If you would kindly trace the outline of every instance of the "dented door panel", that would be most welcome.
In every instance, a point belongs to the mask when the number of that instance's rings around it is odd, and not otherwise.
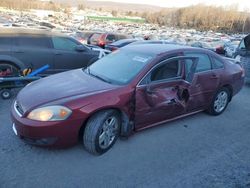
[[[136,96],[136,110],[135,115],[136,119],[136,128],[140,128],[148,125],[154,123],[158,122],[184,114],[186,107],[188,99],[178,95],[185,90],[188,91],[190,84],[183,80],[174,81],[165,83],[160,83],[149,86],[144,86],[137,89]]]

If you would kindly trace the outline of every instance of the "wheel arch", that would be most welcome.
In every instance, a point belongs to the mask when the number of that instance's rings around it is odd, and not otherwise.
[[[94,111],[90,114],[89,115],[87,119],[82,123],[82,125],[79,130],[79,134],[78,136],[81,140],[84,133],[86,125],[86,124],[91,117],[97,113],[102,112],[100,111],[112,110],[117,111],[121,119],[121,125],[120,136],[125,137],[129,137],[127,136],[131,135],[132,131],[134,131],[134,125],[130,123],[129,117],[126,112],[125,112],[121,109],[117,107],[105,107],[107,108],[102,108]]]
[[[226,88],[228,89],[230,93],[228,94],[230,94],[229,99],[229,103],[232,99],[233,95],[233,88],[230,84],[226,84],[221,87]]]
[[[0,55],[0,63],[2,63],[2,62],[11,64],[15,66],[21,70],[25,69],[26,67],[24,63],[17,59],[9,56],[4,55]]]

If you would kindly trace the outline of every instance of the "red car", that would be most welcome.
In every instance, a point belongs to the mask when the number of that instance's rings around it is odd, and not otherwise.
[[[123,39],[131,39],[131,37],[127,35],[123,34],[111,33],[95,33],[93,34],[89,37],[88,44],[95,45],[101,47],[101,48],[105,48],[105,45],[110,44],[116,41]]]
[[[119,136],[128,136],[137,131],[205,110],[214,115],[219,115],[224,111],[234,95],[240,91],[244,82],[244,72],[241,66],[222,58],[213,52],[203,49],[173,45],[151,44],[141,44],[136,45],[129,45],[99,60],[85,69],[79,69],[54,75],[41,79],[30,84],[20,91],[12,106],[11,114],[13,122],[13,130],[20,138],[29,143],[42,146],[68,146],[77,143],[80,137],[87,151],[94,154],[102,154],[111,148]]]

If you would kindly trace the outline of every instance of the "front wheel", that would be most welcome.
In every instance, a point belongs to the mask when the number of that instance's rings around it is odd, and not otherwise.
[[[89,153],[97,155],[100,155],[106,152],[113,146],[116,141],[118,137],[120,132],[121,122],[119,114],[114,110],[107,110],[96,113],[88,120],[83,136],[83,143],[85,147],[85,148]]]
[[[209,113],[213,115],[218,115],[222,113],[226,108],[228,104],[230,97],[230,93],[228,89],[227,88],[223,88],[221,89],[216,93],[210,106],[208,110]]]

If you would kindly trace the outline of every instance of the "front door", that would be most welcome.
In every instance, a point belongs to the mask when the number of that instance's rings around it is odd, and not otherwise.
[[[189,104],[189,98],[190,88],[197,63],[197,59],[190,57],[176,57],[160,63],[150,71],[141,83],[137,86],[136,91],[136,99],[135,122],[135,128],[138,129],[173,118],[180,115],[184,114]],[[191,61],[191,66],[187,75],[184,79],[185,71],[185,65],[184,67],[186,61]]]
[[[67,71],[73,69],[82,68],[87,66],[90,60],[94,57],[93,53],[90,53],[90,50],[86,48],[86,50],[81,51],[77,51],[76,49],[79,44],[69,38],[63,37],[52,37],[52,39],[54,50],[54,65],[55,73],[60,72]]]

